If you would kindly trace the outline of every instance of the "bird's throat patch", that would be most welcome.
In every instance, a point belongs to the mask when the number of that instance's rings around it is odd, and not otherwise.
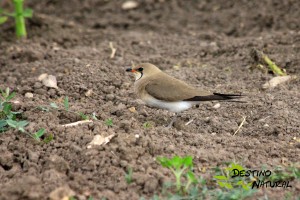
[[[143,72],[140,72],[140,76],[139,78],[137,73],[136,75],[136,81],[137,81],[143,77]]]

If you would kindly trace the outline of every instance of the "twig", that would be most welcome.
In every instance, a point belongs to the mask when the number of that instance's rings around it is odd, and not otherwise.
[[[111,59],[114,58],[115,54],[117,49],[113,47],[113,43],[111,42],[109,42],[109,47],[110,47],[112,52],[110,56]]]
[[[251,55],[253,59],[257,62],[258,62],[259,65],[263,64],[267,64],[269,68],[273,71],[273,73],[280,76],[283,76],[288,75],[279,67],[266,55],[263,52],[256,49],[252,49],[251,51]]]
[[[244,117],[243,115],[243,119],[238,128],[234,133],[233,135],[236,135],[237,133],[241,128],[246,120],[246,116]]]
[[[192,119],[186,123],[185,126],[186,126],[193,122],[195,120],[193,119]]]
[[[94,121],[90,120],[81,120],[83,121],[79,121],[67,124],[62,125],[63,127],[67,127],[76,126],[80,124],[91,123]]]

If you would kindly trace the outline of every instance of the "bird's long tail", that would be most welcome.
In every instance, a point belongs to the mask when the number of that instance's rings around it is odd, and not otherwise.
[[[185,101],[210,101],[217,100],[235,102],[241,102],[245,103],[245,101],[239,101],[235,99],[239,99],[245,96],[246,95],[238,94],[225,94],[217,93],[213,93],[213,95],[201,96],[196,96],[192,98],[184,100]]]

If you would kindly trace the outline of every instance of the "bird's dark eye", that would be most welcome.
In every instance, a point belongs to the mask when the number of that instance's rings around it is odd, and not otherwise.
[[[143,68],[138,68],[138,71],[141,72],[143,71]]]

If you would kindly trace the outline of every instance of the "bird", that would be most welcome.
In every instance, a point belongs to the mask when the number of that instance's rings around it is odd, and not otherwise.
[[[150,63],[142,63],[126,69],[126,72],[130,72],[134,74],[135,78],[134,87],[135,92],[139,98],[143,101],[149,106],[167,110],[176,114],[167,127],[169,128],[172,127],[177,118],[178,114],[194,106],[199,104],[203,101],[212,101],[217,100],[221,101],[225,100],[230,101],[240,98],[244,95],[240,94],[232,94],[212,93],[208,91],[193,87],[181,80],[175,78],[165,73],[158,68],[154,65]]]

